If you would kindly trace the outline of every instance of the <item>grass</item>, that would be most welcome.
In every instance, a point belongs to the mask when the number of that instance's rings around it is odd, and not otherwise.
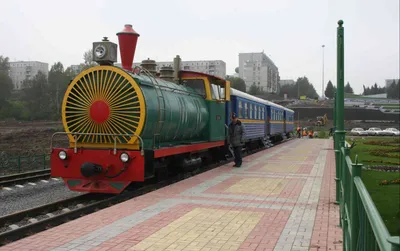
[[[384,222],[389,232],[393,236],[400,236],[400,207],[399,209],[400,201],[400,185],[398,184],[387,185],[383,186],[379,185],[379,182],[383,180],[392,180],[400,177],[400,173],[376,171],[374,170],[363,170],[362,175],[362,179]]]
[[[354,161],[356,153],[358,156],[358,161],[366,165],[374,166],[379,165],[400,165],[399,157],[395,155],[400,153],[400,137],[395,138],[391,137],[365,137],[349,136],[345,138],[350,144],[353,140],[356,142],[356,146],[350,151],[350,158]],[[389,150],[394,151],[387,154],[393,157],[381,156],[377,156],[376,153],[383,150]],[[376,145],[368,144],[373,141],[389,143],[391,145]]]
[[[328,139],[329,137],[329,130],[318,130],[316,131],[318,134],[318,138],[323,139]]]
[[[394,180],[400,178],[400,172],[387,172],[372,170],[363,170],[361,177],[368,191],[389,231],[392,236],[400,236],[400,184],[394,184],[382,186],[378,184],[384,180]],[[358,156],[358,160],[365,165],[372,166],[399,166],[400,142],[400,138],[387,137],[350,137],[345,138],[350,143],[352,138],[356,141],[356,146],[350,150],[350,158],[354,161],[356,153]],[[384,144],[382,145],[373,145],[375,144]]]

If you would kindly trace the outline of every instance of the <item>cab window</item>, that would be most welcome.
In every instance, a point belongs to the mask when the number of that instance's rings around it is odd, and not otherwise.
[[[193,88],[196,92],[205,98],[206,97],[206,93],[204,80],[200,79],[184,79],[186,80],[182,80],[182,84],[189,87]]]

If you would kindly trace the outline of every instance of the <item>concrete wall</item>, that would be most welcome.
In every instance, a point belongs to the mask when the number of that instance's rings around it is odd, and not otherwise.
[[[398,114],[387,114],[383,113],[378,110],[368,110],[362,109],[346,108],[345,110],[344,119],[347,120],[392,120],[397,122],[395,123],[399,123],[399,119],[400,115]],[[289,108],[295,111],[295,120],[298,120],[298,116],[300,115],[300,120],[306,120],[311,119],[315,120],[317,116],[322,116],[327,113],[328,120],[333,121],[333,108]]]

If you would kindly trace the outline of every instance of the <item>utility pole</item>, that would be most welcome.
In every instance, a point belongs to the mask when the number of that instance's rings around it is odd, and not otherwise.
[[[320,97],[324,98],[324,49],[325,45],[322,45],[322,96]]]

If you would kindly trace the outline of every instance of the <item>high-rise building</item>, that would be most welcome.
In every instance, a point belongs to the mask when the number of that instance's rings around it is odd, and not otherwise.
[[[18,90],[22,88],[23,81],[27,79],[31,79],[40,71],[46,75],[47,78],[49,70],[48,67],[48,63],[46,63],[35,61],[17,61],[15,62],[11,62],[9,63],[10,69],[9,74],[14,86],[15,87],[13,88]]]
[[[239,53],[239,76],[244,80],[246,84],[246,88],[248,89],[254,84],[262,90],[269,93],[279,93],[278,87],[279,73],[278,69],[271,59],[263,52],[257,52],[255,53]]]
[[[181,61],[181,70],[185,70],[205,73],[207,74],[214,75],[223,78],[227,77],[226,76],[226,64],[224,61],[220,60],[206,60],[204,61]],[[173,68],[173,62],[171,61],[167,61],[163,62],[156,62],[157,66],[156,67],[156,71],[159,72],[161,67],[166,66],[172,66]],[[142,63],[135,63],[134,62],[133,67],[138,66]],[[120,63],[115,65],[120,66]]]

